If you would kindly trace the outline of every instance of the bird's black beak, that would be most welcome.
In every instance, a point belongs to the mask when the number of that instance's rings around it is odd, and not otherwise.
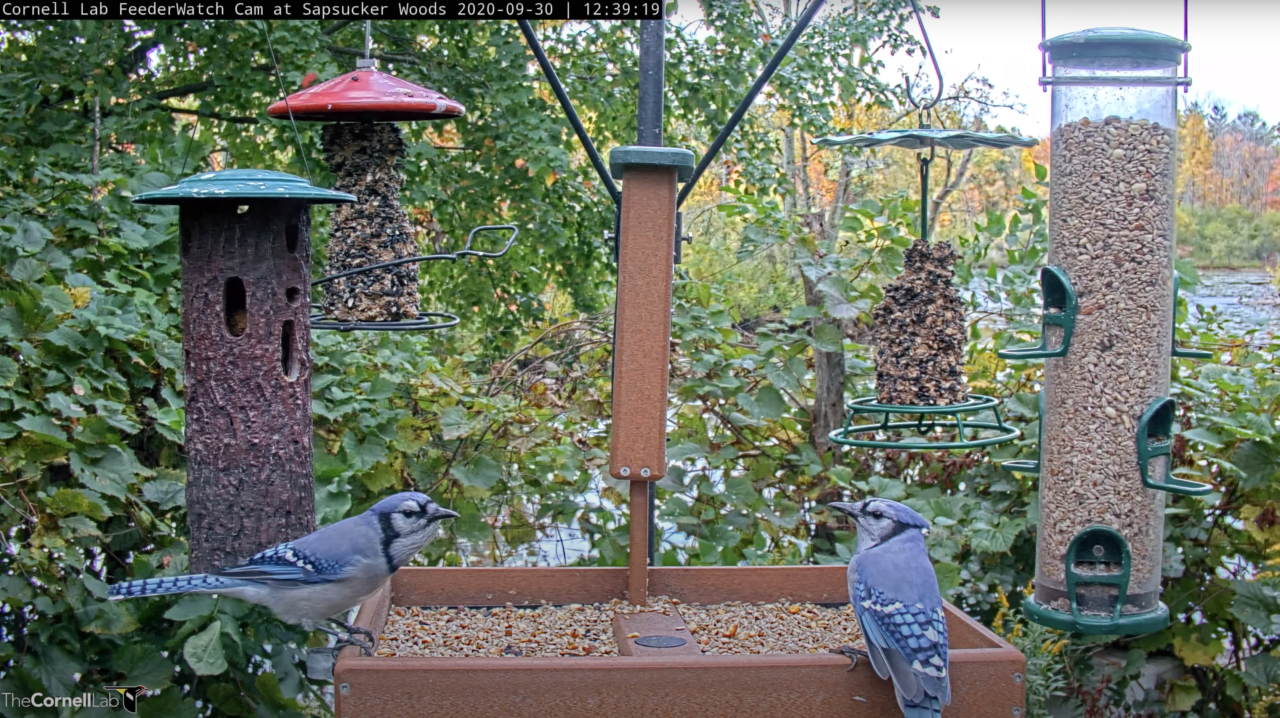
[[[860,515],[858,504],[842,502],[832,502],[826,505],[830,509],[837,511],[855,519]]]
[[[430,512],[429,517],[431,520],[436,521],[454,518],[461,516],[456,512],[436,505]]]

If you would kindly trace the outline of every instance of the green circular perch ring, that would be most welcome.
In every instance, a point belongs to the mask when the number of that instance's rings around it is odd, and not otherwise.
[[[907,450],[957,450],[987,447],[1021,438],[1021,431],[1004,423],[999,412],[1000,399],[971,393],[965,403],[940,406],[914,406],[881,404],[874,401],[875,397],[864,397],[851,401],[845,426],[828,434],[830,440],[843,446]],[[922,436],[936,429],[955,429],[958,440],[944,441],[876,439],[854,437],[861,434],[914,429]],[[995,422],[964,420],[963,415],[989,410],[994,414]],[[855,417],[862,414],[883,416],[878,423],[853,424]],[[908,414],[918,416],[914,421],[889,421],[894,414]],[[976,430],[980,436],[972,439],[966,438],[969,430]],[[996,435],[981,437],[982,431],[996,431]]]

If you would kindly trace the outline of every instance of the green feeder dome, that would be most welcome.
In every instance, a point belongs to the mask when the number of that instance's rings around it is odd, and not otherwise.
[[[139,204],[174,205],[205,200],[247,200],[251,199],[302,200],[309,204],[329,204],[353,202],[357,199],[351,194],[312,186],[307,180],[286,173],[257,169],[231,169],[204,173],[185,178],[174,185],[135,196],[133,202]]]
[[[813,143],[820,146],[851,146],[863,148],[890,146],[914,150],[937,148],[964,150],[980,148],[1001,149],[1012,147],[1034,147],[1040,142],[1036,139],[1004,133],[983,133],[960,130],[923,127],[925,128],[885,130],[871,133],[854,135],[840,135],[815,139]]]
[[[1109,27],[1088,29],[1062,35],[1046,40],[1040,45],[1040,49],[1048,53],[1050,63],[1056,65],[1071,64],[1070,60],[1083,59],[1091,60],[1108,59],[1145,59],[1174,64],[1180,63],[1184,54],[1192,48],[1186,41],[1160,33],[1132,28]]]

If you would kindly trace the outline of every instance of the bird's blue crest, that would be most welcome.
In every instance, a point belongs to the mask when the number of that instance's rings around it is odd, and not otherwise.
[[[914,528],[926,529],[930,528],[930,523],[917,512],[904,504],[884,498],[869,498],[864,501],[864,509],[873,502],[879,508],[891,514],[897,522]]]
[[[417,504],[422,505],[432,500],[426,495],[419,492],[401,492],[390,496],[378,502],[369,509],[370,513],[377,515],[395,513],[399,511],[405,502],[411,501]]]

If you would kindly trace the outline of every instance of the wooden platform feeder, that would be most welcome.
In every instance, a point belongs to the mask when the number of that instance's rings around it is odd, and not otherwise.
[[[261,170],[226,170],[195,175],[166,188],[136,196],[136,204],[179,205],[187,467],[187,506],[190,528],[190,565],[195,572],[233,564],[264,549],[315,530],[308,308],[310,269],[309,204],[353,202],[353,195],[313,187],[306,181],[288,174]]]
[[[394,606],[486,607],[607,603],[618,598],[643,604],[648,596],[667,596],[685,603],[790,602],[844,605],[849,601],[844,566],[650,568],[645,548],[649,533],[648,484],[666,474],[665,428],[676,187],[693,169],[691,152],[659,147],[624,147],[611,152],[611,173],[623,181],[610,464],[610,475],[631,482],[631,559],[628,568],[410,568],[399,571],[390,584],[363,605],[355,623],[380,636]],[[898,711],[891,683],[880,679],[866,660],[850,673],[848,658],[833,654],[704,655],[680,616],[643,613],[616,615],[612,629],[621,655],[600,657],[366,657],[350,646],[340,653],[334,671],[337,716],[344,718],[409,718],[471,716],[553,716],[557,718],[759,716],[777,717],[887,716]],[[944,710],[948,718],[1021,716],[1023,708],[1025,660],[1019,651],[948,604],[953,703]]]

